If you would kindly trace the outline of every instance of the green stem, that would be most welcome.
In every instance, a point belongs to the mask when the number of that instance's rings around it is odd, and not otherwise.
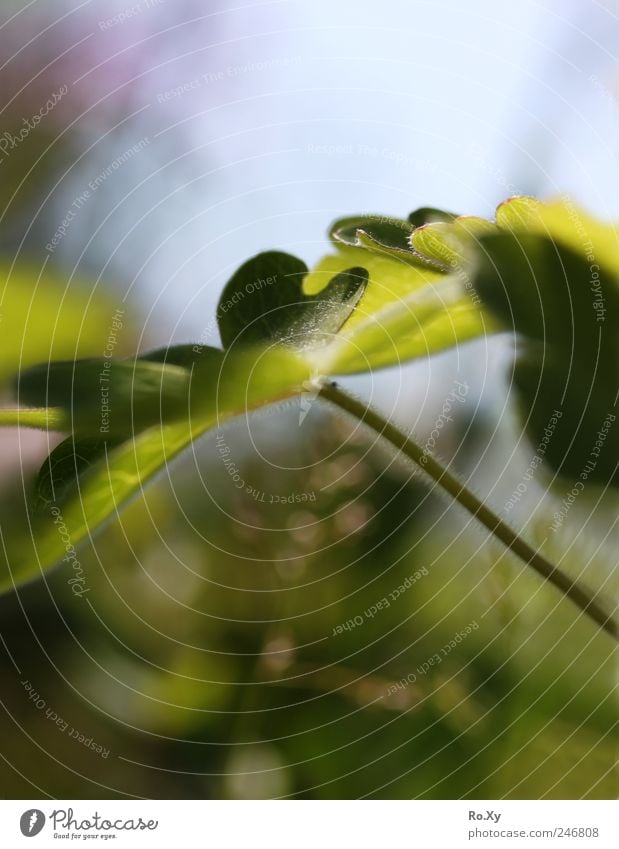
[[[603,629],[615,638],[619,640],[619,630],[611,615],[597,602],[593,593],[572,579],[540,554],[468,489],[463,483],[420,446],[372,409],[341,390],[334,384],[325,384],[320,395],[373,429],[414,462],[498,539],[546,580],[552,584]]]
[[[2,408],[0,411],[0,426],[7,427],[29,427],[47,430],[65,430],[70,429],[70,424],[63,410],[58,408],[39,408],[7,409]]]

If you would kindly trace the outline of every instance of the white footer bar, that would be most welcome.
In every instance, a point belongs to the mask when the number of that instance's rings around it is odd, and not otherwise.
[[[619,845],[617,803],[610,801],[352,801],[112,801],[98,800],[56,801],[29,800],[0,802],[0,847],[84,845],[186,849],[194,847],[250,847],[254,849],[307,849],[407,847],[522,847],[526,846],[613,849]]]

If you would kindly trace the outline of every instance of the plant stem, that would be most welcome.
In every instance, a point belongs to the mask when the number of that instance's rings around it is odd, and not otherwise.
[[[71,427],[63,410],[55,408],[38,408],[8,409],[0,408],[0,426],[7,427],[30,427],[48,430],[67,430]]]
[[[371,408],[339,389],[334,383],[323,385],[320,395],[373,429],[414,462],[510,550],[548,581],[615,639],[619,639],[619,631],[613,617],[597,602],[593,593],[572,579],[533,548],[506,523],[469,490],[461,481],[420,446]]]

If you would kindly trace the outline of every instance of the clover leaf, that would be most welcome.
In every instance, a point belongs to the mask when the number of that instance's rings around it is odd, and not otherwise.
[[[618,344],[613,329],[619,316],[619,259],[613,232],[562,205],[541,207],[531,199],[513,199],[500,206],[494,222],[423,208],[406,219],[357,216],[339,220],[331,229],[333,250],[310,271],[300,259],[277,251],[263,253],[243,264],[224,288],[216,311],[224,350],[198,345],[181,345],[126,360],[108,362],[98,359],[46,363],[23,371],[15,384],[20,401],[45,408],[32,414],[31,421],[70,424],[72,434],[52,452],[41,471],[35,488],[31,538],[9,544],[0,574],[0,590],[35,576],[61,558],[67,537],[75,546],[113,517],[123,505],[194,440],[219,423],[304,391],[309,381],[333,375],[369,371],[429,355],[497,330],[515,330],[521,341],[514,375],[530,434],[537,439],[554,408],[565,412],[546,455],[556,468],[576,475],[594,435],[612,413],[617,382]],[[589,472],[591,479],[606,480],[613,476],[617,428],[606,433],[608,450]],[[587,283],[596,266],[595,292]],[[62,515],[63,536],[55,525]]]
[[[320,295],[307,295],[303,290],[303,282],[308,270],[304,262],[289,254],[272,251],[257,255],[241,266],[225,287],[219,301],[217,313],[221,338],[225,347],[269,341],[288,344],[299,349],[318,345],[336,333],[351,313],[361,297],[367,281],[365,268],[353,267],[339,271],[327,284]]]
[[[35,578],[61,558],[68,545],[75,546],[98,530],[111,518],[156,475],[205,432],[235,416],[247,414],[256,408],[300,392],[310,376],[307,364],[292,351],[279,347],[254,347],[228,352],[197,346],[172,349],[171,358],[177,362],[192,362],[192,368],[186,370],[189,389],[186,415],[157,423],[125,439],[107,438],[103,435],[72,436],[53,451],[40,472],[35,491],[35,515],[31,522],[31,534],[8,541],[0,562],[0,591]],[[165,352],[156,352],[152,358],[165,357]],[[62,536],[58,530],[59,520],[64,528]]]
[[[617,483],[617,458],[619,454],[619,427],[615,426],[619,369],[619,241],[615,227],[598,222],[566,198],[547,204],[525,197],[516,197],[498,206],[495,222],[463,218],[432,224],[415,230],[411,240],[416,249],[428,257],[443,262],[468,277],[500,328],[516,334],[517,352],[513,380],[526,430],[534,444],[544,446],[544,456],[554,470],[571,478],[600,484]]]
[[[97,359],[45,363],[22,371],[15,383],[19,402],[55,410],[49,420],[70,423],[72,434],[53,451],[41,470],[36,484],[31,539],[10,550],[0,574],[0,587],[8,588],[15,580],[26,580],[59,559],[64,549],[53,518],[61,515],[73,546],[99,528],[185,447],[219,422],[301,392],[318,377],[383,367],[432,353],[484,333],[489,325],[456,278],[434,258],[420,255],[410,241],[415,229],[411,222],[359,217],[334,224],[331,235],[337,252],[321,261],[310,273],[302,260],[274,250],[249,259],[233,276],[221,294],[216,314],[225,350],[196,345],[183,345],[112,363]]]

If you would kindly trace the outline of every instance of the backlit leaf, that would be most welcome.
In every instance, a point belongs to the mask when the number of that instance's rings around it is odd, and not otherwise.
[[[475,270],[475,285],[488,307],[502,323],[522,337],[514,373],[514,381],[527,430],[534,444],[544,441],[546,458],[557,471],[581,482],[592,481],[603,484],[617,480],[617,461],[619,457],[619,427],[615,422],[619,373],[619,280],[613,270],[599,262],[592,281],[591,264],[583,254],[545,236],[521,232],[484,237]],[[554,417],[559,419],[549,430],[549,423]]]
[[[64,409],[76,432],[89,433],[96,431],[103,434],[130,434],[154,423],[187,414],[189,387],[189,371],[179,366],[143,360],[106,361],[102,358],[76,361],[54,362],[30,368],[19,374],[16,384],[16,393],[19,403],[39,407],[47,406]]]
[[[322,343],[339,329],[361,297],[367,278],[364,268],[352,267],[340,269],[319,294],[309,295],[303,291],[303,281],[308,269],[302,261],[288,254],[274,251],[260,254],[247,262],[236,272],[223,290],[218,306],[217,314],[221,336],[224,346],[253,344],[265,341],[283,343],[299,349]]]
[[[30,537],[7,541],[7,550],[0,563],[0,590],[10,589],[13,585],[35,578],[66,554],[68,545],[74,547],[97,531],[108,520],[114,517],[128,500],[140,494],[144,486],[192,442],[208,430],[235,416],[247,414],[255,408],[299,392],[310,375],[307,364],[292,352],[281,348],[250,348],[225,354],[215,349],[203,348],[199,365],[192,370],[190,392],[190,415],[173,422],[151,427],[121,443],[73,439],[61,444],[43,466],[37,485],[38,499]]]
[[[133,333],[124,310],[119,312],[119,305],[108,296],[93,290],[87,281],[73,279],[70,283],[48,265],[43,268],[28,264],[9,265],[0,263],[0,384],[17,371],[37,363],[70,358],[102,355],[110,339],[115,354],[119,355],[130,350],[133,340]]]

